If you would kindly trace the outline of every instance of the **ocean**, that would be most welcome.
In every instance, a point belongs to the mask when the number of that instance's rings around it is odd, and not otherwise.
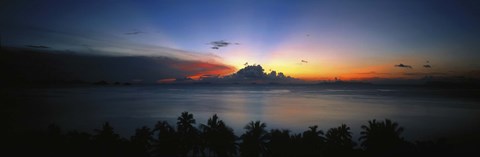
[[[244,131],[243,127],[249,122],[259,120],[267,124],[267,129],[287,129],[295,133],[301,133],[313,125],[317,125],[324,131],[342,124],[347,124],[351,129],[354,138],[358,140],[361,125],[365,125],[372,119],[383,120],[387,118],[396,122],[406,129],[402,135],[407,139],[414,140],[430,139],[458,134],[477,133],[480,129],[480,89],[454,89],[430,88],[410,86],[360,86],[356,87],[317,85],[185,85],[111,86],[88,86],[68,88],[43,88],[17,89],[7,92],[8,101],[4,108],[14,128],[44,129],[50,124],[57,124],[65,130],[77,130],[91,132],[97,128],[101,128],[102,123],[109,122],[122,137],[129,137],[134,134],[135,129],[143,126],[154,127],[157,121],[166,121],[175,126],[177,117],[184,111],[193,113],[197,125],[206,123],[208,118],[215,114],[236,132],[239,137]]]

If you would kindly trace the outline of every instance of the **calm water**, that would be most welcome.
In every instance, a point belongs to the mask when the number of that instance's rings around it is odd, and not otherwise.
[[[355,138],[359,137],[360,125],[366,124],[368,120],[389,118],[397,122],[406,129],[404,135],[409,139],[422,139],[443,136],[453,133],[466,133],[479,131],[480,125],[480,101],[477,97],[479,90],[426,89],[415,87],[392,87],[384,86],[364,88],[353,88],[310,86],[213,86],[196,85],[194,86],[166,86],[90,87],[20,90],[9,93],[10,97],[16,99],[11,110],[17,123],[30,127],[44,128],[50,123],[56,123],[64,128],[91,131],[95,128],[100,128],[103,122],[109,121],[120,134],[127,137],[133,134],[135,128],[145,125],[152,127],[158,120],[167,120],[173,125],[181,112],[186,111],[193,113],[197,123],[206,123],[207,119],[215,113],[236,131],[237,135],[244,133],[243,126],[252,120],[260,120],[267,123],[268,129],[277,128],[287,128],[297,133],[302,132],[312,125],[318,125],[323,130],[345,123],[351,127]]]

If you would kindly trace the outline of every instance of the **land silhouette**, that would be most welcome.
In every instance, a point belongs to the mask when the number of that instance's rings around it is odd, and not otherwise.
[[[196,127],[197,123],[192,113],[184,112],[177,118],[176,127],[165,121],[158,121],[153,128],[145,126],[136,129],[134,135],[129,138],[121,137],[107,121],[100,129],[96,129],[91,133],[75,131],[64,132],[59,126],[52,124],[48,126],[46,130],[26,131],[18,132],[8,128],[2,129],[2,154],[9,156],[123,156],[149,157],[192,156],[243,156],[247,157],[266,156],[380,156],[465,156],[476,152],[479,145],[477,136],[461,142],[450,142],[446,139],[440,139],[436,141],[418,141],[412,142],[405,140],[402,136],[404,129],[397,123],[388,119],[378,121],[374,119],[369,121],[366,125],[361,126],[361,136],[358,145],[353,138],[349,127],[345,124],[329,129],[325,132],[316,126],[311,126],[302,133],[293,133],[288,130],[275,129],[267,130],[267,124],[260,121],[251,121],[244,127],[245,131],[242,135],[236,136],[231,128],[215,114],[205,124],[201,123]]]

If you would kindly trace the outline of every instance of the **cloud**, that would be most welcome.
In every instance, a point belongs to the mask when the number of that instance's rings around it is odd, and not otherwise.
[[[47,49],[51,47],[40,45],[25,45],[26,47],[33,48],[43,49]]]
[[[393,65],[396,67],[403,68],[413,69],[413,67],[409,65],[406,65],[401,63],[397,65]]]
[[[424,68],[431,68],[431,65],[425,64],[427,65],[423,65]]]
[[[447,75],[447,73],[435,72],[429,72],[425,73],[421,72],[410,72],[406,73],[403,73],[403,75],[412,76],[431,76],[438,75],[436,76],[441,75]]]
[[[369,71],[371,72],[363,72],[355,73],[353,74],[366,75],[389,75],[392,73],[381,73],[373,71]]]
[[[190,73],[191,75],[187,76],[190,78],[194,78],[197,79],[208,76],[217,76],[220,74],[229,74],[234,73],[236,69],[234,67],[226,65],[214,63],[204,62],[186,62],[182,63],[173,63],[172,66],[173,67],[182,71],[185,71]]]
[[[260,84],[271,83],[304,83],[303,81],[292,77],[288,76],[281,72],[272,71],[268,74],[263,72],[265,71],[261,65],[249,65],[245,67],[230,75],[225,76],[221,77],[217,75],[204,75],[196,82],[221,83],[234,83],[245,84],[256,83]]]
[[[213,46],[210,48],[214,49],[218,49],[217,50],[222,47],[226,47],[233,44],[238,45],[239,45],[239,43],[235,43],[229,42],[222,40],[218,40],[220,41],[213,41],[209,43],[206,43]]]
[[[136,35],[141,34],[146,32],[137,31],[133,31],[135,32],[127,32],[123,34],[128,35]]]
[[[65,81],[72,80],[95,81],[103,80],[110,81],[122,81],[126,82],[136,80],[143,80],[143,82],[152,83],[162,79],[188,77],[188,76],[208,74],[211,75],[224,75],[235,71],[235,68],[218,62],[206,62],[199,60],[186,60],[168,57],[163,57],[157,56],[153,57],[145,56],[115,56],[93,55],[79,55],[79,53],[63,53],[56,51],[38,52],[35,50],[15,49],[11,49],[2,54],[2,58],[0,70],[6,73],[0,82],[9,82],[13,81],[20,82],[53,81]]]
[[[176,49],[164,46],[148,44],[136,43],[124,38],[120,38],[118,34],[114,34],[107,32],[102,32],[86,30],[83,32],[76,32],[67,30],[55,29],[51,29],[42,27],[27,25],[12,24],[10,25],[6,25],[6,30],[8,30],[3,36],[10,37],[9,41],[13,43],[27,43],[48,42],[44,44],[55,45],[55,47],[50,47],[51,50],[58,50],[62,51],[68,49],[80,53],[86,53],[96,55],[125,56],[163,56],[173,58],[179,58],[185,60],[200,60],[206,62],[210,62],[214,61],[218,62],[222,59],[215,54],[203,52],[195,52]],[[16,44],[11,45],[5,45],[8,46],[16,46]]]

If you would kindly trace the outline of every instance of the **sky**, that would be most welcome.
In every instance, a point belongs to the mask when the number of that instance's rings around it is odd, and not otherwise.
[[[382,78],[419,79],[427,76],[442,77],[463,76],[479,78],[480,71],[480,3],[476,1],[456,0],[392,1],[388,0],[376,1],[355,1],[337,0],[333,1],[311,0],[259,0],[255,1],[245,0],[190,1],[178,0],[131,0],[97,0],[93,1],[53,0],[31,1],[18,0],[12,1],[0,1],[0,33],[2,46],[38,48],[44,46],[51,50],[111,56],[163,56],[184,60],[220,64],[237,69],[243,68],[245,63],[262,65],[267,72],[271,70],[280,71],[293,77],[308,80],[326,80],[336,78],[347,80],[364,80]],[[213,50],[209,43],[222,40],[233,44]],[[217,75],[230,75],[235,70],[219,70]],[[180,65],[184,69],[196,68],[197,64]],[[197,72],[185,77],[203,75]],[[413,67],[396,66],[401,64]],[[215,74],[210,71],[207,75]],[[430,64],[430,68],[423,67]]]

